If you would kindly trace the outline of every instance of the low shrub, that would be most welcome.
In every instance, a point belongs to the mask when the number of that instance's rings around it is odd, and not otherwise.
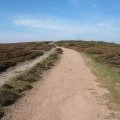
[[[60,54],[64,53],[62,52],[64,51],[60,48],[56,48],[57,52]]]
[[[7,44],[0,44],[0,72],[4,71],[8,68],[14,66],[20,62],[27,61],[25,60],[30,60],[39,56],[43,55],[45,51],[48,51],[53,48],[48,44],[50,43],[44,42],[31,42],[29,43],[23,43]]]
[[[4,110],[1,106],[0,108],[0,117],[1,119],[4,115]]]
[[[17,99],[20,97],[20,94],[17,92],[11,89],[6,88],[2,88],[2,90],[0,90],[0,105],[3,106],[7,106],[13,104],[16,100]]]

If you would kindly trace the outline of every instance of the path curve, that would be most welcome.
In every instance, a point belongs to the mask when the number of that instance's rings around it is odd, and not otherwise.
[[[10,112],[2,119],[7,120],[105,120],[107,119],[112,120],[114,119],[110,117],[113,113],[113,111],[109,110],[102,100],[101,97],[106,91],[105,89],[98,87],[98,83],[96,83],[96,77],[92,74],[90,70],[86,64],[84,58],[77,52],[69,49],[63,48],[64,52],[59,62],[52,70],[48,71],[44,74],[43,80],[37,83],[33,89],[24,97],[14,105],[11,108]]]

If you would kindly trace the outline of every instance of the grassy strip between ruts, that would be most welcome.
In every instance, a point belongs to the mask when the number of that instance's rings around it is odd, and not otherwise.
[[[62,54],[62,49],[58,48],[57,47],[54,53],[53,53],[47,58],[41,62],[36,64],[36,66],[29,70],[24,73],[23,73],[18,76],[14,78],[9,82],[4,85],[0,88],[0,118],[4,116],[4,107],[7,106],[11,105],[12,104],[18,100],[19,98],[23,96],[25,91],[31,89],[33,87],[32,84],[33,83],[36,81],[37,81],[42,77],[42,73],[46,70],[52,68],[50,67],[54,66],[55,61],[58,59],[60,54]]]

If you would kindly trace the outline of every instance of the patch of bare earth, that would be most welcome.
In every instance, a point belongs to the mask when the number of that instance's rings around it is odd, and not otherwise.
[[[43,80],[39,82],[35,86],[28,94],[15,104],[16,105],[11,106],[10,112],[2,119],[5,120],[107,120],[105,119],[112,120],[116,120],[118,119],[114,117],[115,112],[111,110],[108,109],[102,96],[107,92],[107,90],[99,87],[98,83],[96,83],[96,77],[92,74],[90,70],[86,64],[83,57],[77,52],[69,49],[63,48],[64,52],[59,62],[52,70],[48,71],[44,74]]]

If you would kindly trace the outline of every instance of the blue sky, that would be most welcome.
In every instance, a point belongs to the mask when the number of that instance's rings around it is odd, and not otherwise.
[[[120,6],[120,0],[0,0],[0,41],[1,43],[6,42],[15,42],[28,41],[49,40],[77,39],[94,40],[101,40],[113,42],[119,42],[120,44],[120,9],[119,4]]]

